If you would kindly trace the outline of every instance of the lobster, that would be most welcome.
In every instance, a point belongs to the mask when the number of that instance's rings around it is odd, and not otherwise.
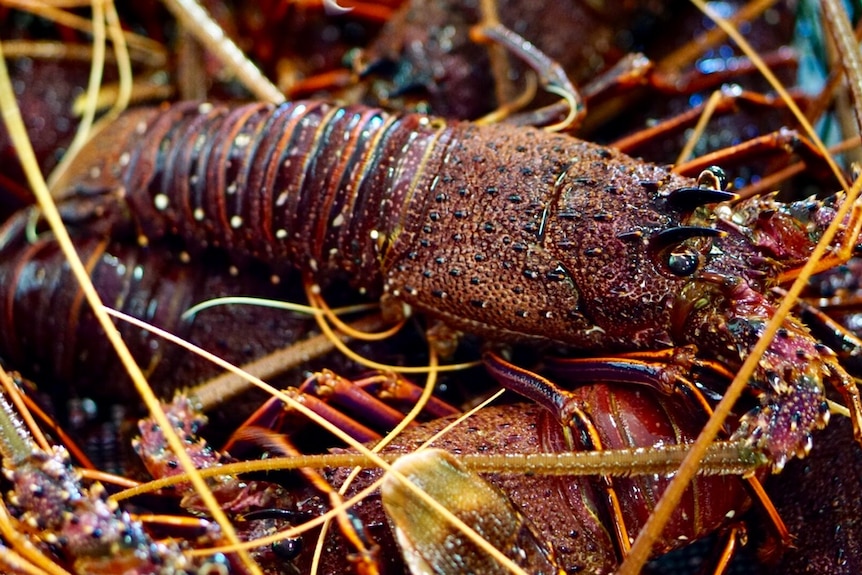
[[[560,452],[659,446],[689,442],[701,427],[705,415],[680,398],[667,398],[650,390],[627,385],[597,383],[580,386],[573,392],[588,409],[577,423],[578,433],[570,434],[560,416],[534,404],[511,404],[484,408],[431,445],[449,452],[491,454]],[[499,473],[484,476],[525,516],[525,529],[538,532],[527,540],[540,541],[552,557],[553,571],[603,573],[612,572],[629,546],[628,535],[640,527],[669,479],[658,474],[627,477],[561,477]],[[746,480],[730,475],[698,477],[655,550],[657,555],[720,529],[750,506]],[[226,475],[213,477],[213,488],[242,515],[263,501],[289,515],[317,516],[328,510],[331,501],[314,485],[297,486],[282,479],[283,488],[257,481],[237,481]],[[365,525],[366,535],[380,550],[373,554],[383,572],[402,572],[415,553],[402,554],[390,552],[396,546],[390,525],[403,532],[398,541],[411,540],[419,555],[431,552],[423,534],[443,527],[439,518],[414,526],[399,513],[387,517],[378,491],[355,508],[355,524]],[[166,409],[185,436],[200,468],[220,465],[226,458],[197,439],[205,421],[188,398],[179,395]],[[156,476],[173,475],[178,471],[151,421],[142,420],[136,448]],[[453,415],[421,424],[405,431],[384,453],[402,455],[412,453],[457,417]],[[337,529],[328,533],[322,573],[346,572],[352,552]],[[363,470],[344,496],[356,495],[382,476],[379,470]],[[292,566],[301,572],[308,572],[311,548],[308,533]],[[323,471],[325,480],[335,488],[343,483],[350,469],[332,468]],[[403,499],[390,488],[383,495],[384,506],[404,506]],[[176,495],[193,502],[195,493],[178,485]],[[267,447],[280,444],[267,431],[259,443]],[[444,487],[427,478],[424,488],[432,493]],[[237,433],[247,438],[263,432],[250,427]],[[497,360],[499,369],[512,367],[502,360]],[[490,541],[505,550],[507,541]],[[524,560],[536,561],[535,554],[528,553]],[[411,500],[411,516],[419,512]],[[282,409],[277,400],[268,409]],[[446,569],[435,561],[433,569]],[[349,452],[335,448],[336,454]],[[269,450],[270,456],[283,454]]]
[[[377,109],[309,101],[281,105],[253,104],[235,107],[192,103],[128,112],[84,149],[55,187],[66,219],[99,233],[130,233],[144,242],[176,233],[194,247],[217,246],[243,257],[261,258],[274,265],[298,266],[312,283],[345,274],[359,291],[378,296],[393,313],[418,310],[454,328],[498,340],[555,343],[586,351],[630,351],[696,344],[700,355],[737,368],[759,338],[776,308],[767,291],[783,271],[802,264],[834,215],[841,196],[785,204],[767,196],[733,203],[716,170],[705,170],[696,181],[596,145],[534,129],[454,123],[418,114],[390,115]],[[751,385],[762,405],[743,416],[737,434],[770,456],[776,470],[811,447],[811,432],[828,421],[823,382],[834,383],[853,412],[854,434],[862,441],[862,408],[855,382],[799,321],[790,317],[758,363]],[[842,241],[856,243],[852,226]]]

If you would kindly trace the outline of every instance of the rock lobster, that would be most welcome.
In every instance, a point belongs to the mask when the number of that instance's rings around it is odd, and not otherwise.
[[[530,128],[472,125],[416,114],[392,115],[374,108],[303,101],[276,106],[258,103],[238,106],[191,103],[128,112],[82,151],[55,187],[67,222],[89,225],[92,232],[132,233],[142,242],[176,233],[192,246],[220,246],[239,256],[263,259],[277,266],[298,266],[315,283],[340,274],[362,292],[379,296],[395,314],[418,310],[454,328],[501,340],[547,342],[587,351],[632,351],[695,344],[700,356],[737,367],[748,354],[776,309],[767,292],[782,272],[802,264],[834,215],[841,196],[784,204],[769,196],[734,203],[734,195],[723,190],[719,170],[705,170],[696,181],[600,146]],[[799,321],[788,318],[760,361],[750,383],[761,404],[743,417],[737,435],[768,455],[776,469],[811,448],[811,432],[828,421],[824,382],[834,383],[852,410],[856,438],[862,441],[862,407],[856,385],[828,349],[817,342]],[[852,228],[843,242],[856,243]]]

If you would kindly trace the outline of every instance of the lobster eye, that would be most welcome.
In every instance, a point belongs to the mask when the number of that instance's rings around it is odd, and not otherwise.
[[[671,252],[668,256],[667,263],[668,268],[674,275],[681,276],[689,276],[693,274],[697,271],[699,264],[699,255],[696,251],[689,249]]]
[[[717,166],[710,166],[701,172],[697,180],[697,188],[706,188],[716,190],[724,190],[727,185],[727,176],[724,170]]]

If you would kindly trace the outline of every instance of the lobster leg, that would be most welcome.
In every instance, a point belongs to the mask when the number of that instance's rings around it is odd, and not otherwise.
[[[335,408],[331,404],[346,408],[377,428],[392,429],[404,419],[404,414],[380,399],[416,402],[422,390],[402,377],[389,374],[373,375],[356,381],[348,380],[327,369],[309,376],[298,388],[286,390],[287,393],[359,441],[366,442],[378,440],[381,436],[376,432]],[[262,405],[241,427],[251,426],[273,429],[281,428],[288,410],[278,399],[273,398]],[[442,417],[458,413],[455,408],[436,398],[430,397],[425,412],[434,417]],[[235,452],[238,443],[233,436],[223,448]]]
[[[666,395],[679,394],[687,404],[695,404],[707,418],[714,412],[703,390],[682,375],[694,367],[711,369],[718,374],[723,374],[724,369],[711,363],[695,360],[689,349],[684,349],[664,352],[632,354],[628,357],[578,360],[566,360],[568,381],[574,378],[579,382],[614,380],[639,385],[647,385]],[[572,432],[577,431],[579,439],[588,443],[591,450],[602,450],[603,446],[594,422],[577,396],[561,388],[551,380],[507,362],[492,352],[487,352],[484,357],[486,367],[494,378],[503,386],[535,401],[553,413],[567,431],[567,441],[572,441]],[[745,477],[750,494],[760,505],[770,520],[778,540],[785,545],[790,542],[788,531],[757,477]],[[609,504],[615,516],[616,538],[623,557],[627,554],[630,544],[621,509],[610,477],[603,477]],[[658,359],[663,356],[668,363],[659,363]]]
[[[540,84],[548,91],[563,97],[569,109],[568,116],[559,124],[545,128],[552,131],[579,125],[586,115],[586,110],[581,95],[571,82],[562,66],[550,58],[534,45],[516,33],[497,22],[492,24],[484,24],[476,26],[471,29],[471,36],[474,40],[492,42],[505,48],[525,63],[538,74]],[[541,116],[541,110],[536,113]]]
[[[584,383],[611,380],[649,386],[666,395],[678,394],[698,404],[704,412],[711,412],[711,407],[695,384],[685,376],[691,370],[688,361],[694,358],[686,352],[691,348],[682,348],[683,353],[674,358],[671,363],[662,363],[631,357],[607,358],[580,360],[567,360],[566,375]],[[490,373],[502,386],[538,403],[556,415],[565,426],[570,420],[570,410],[579,408],[578,401],[572,399],[572,394],[551,381],[533,372],[511,364],[492,352],[486,352],[483,358],[486,367]]]

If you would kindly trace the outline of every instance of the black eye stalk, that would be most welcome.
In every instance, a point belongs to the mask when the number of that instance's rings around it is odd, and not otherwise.
[[[718,190],[725,190],[728,182],[727,176],[724,170],[717,166],[710,166],[701,172],[697,180],[697,187]]]

